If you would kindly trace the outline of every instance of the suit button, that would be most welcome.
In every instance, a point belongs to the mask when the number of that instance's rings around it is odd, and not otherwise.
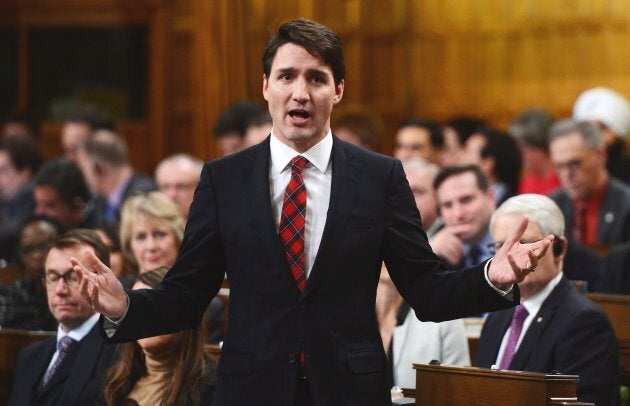
[[[289,362],[290,364],[294,364],[297,360],[297,357],[295,353],[290,353],[289,356]]]

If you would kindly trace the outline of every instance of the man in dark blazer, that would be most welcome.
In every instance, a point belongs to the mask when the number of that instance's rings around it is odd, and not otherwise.
[[[31,345],[23,350],[18,358],[12,395],[8,405],[95,405],[102,395],[102,381],[104,373],[109,366],[116,346],[107,343],[100,333],[97,323],[99,316],[82,296],[79,290],[79,282],[70,262],[70,258],[84,255],[86,251],[93,252],[104,264],[109,262],[109,255],[107,249],[94,232],[87,230],[74,230],[56,238],[47,256],[45,278],[49,307],[53,315],[59,322],[57,337]],[[63,355],[59,345],[67,337],[72,339],[70,346]]]
[[[572,241],[588,245],[597,244],[617,244],[630,241],[630,187],[619,180],[610,176],[606,168],[606,152],[604,143],[599,129],[591,122],[579,122],[569,119],[554,124],[551,129],[549,149],[552,162],[563,186],[551,195],[562,211],[565,218],[567,237]]]
[[[599,307],[573,288],[561,271],[566,250],[566,239],[562,237],[555,240],[552,249],[539,261],[537,271],[528,275],[518,284],[521,292],[521,307],[528,310],[522,327],[516,325],[514,314],[518,314],[518,310],[508,309],[491,314],[484,324],[476,352],[476,366],[487,367],[494,365],[506,369],[550,373],[554,372],[579,375],[577,395],[581,402],[593,402],[598,405],[615,405],[619,403],[619,386],[622,370],[615,334],[606,315]],[[523,236],[523,241],[535,241],[550,233],[563,237],[564,220],[560,211],[553,201],[542,195],[527,194],[510,198],[496,211],[491,224],[491,230],[497,244],[504,242],[509,228],[517,226],[521,216],[526,213],[530,216],[530,223]],[[511,358],[509,356],[512,338],[516,344]],[[520,328],[520,335],[512,334]]]
[[[391,402],[385,356],[375,314],[375,295],[382,261],[386,263],[394,283],[421,319],[438,321],[512,306],[518,299],[518,289],[512,285],[534,268],[554,237],[529,245],[518,243],[527,221],[514,233],[512,243],[497,253],[493,261],[459,272],[446,272],[441,261],[433,254],[421,226],[420,217],[400,162],[339,140],[330,132],[330,116],[333,106],[341,100],[344,87],[344,66],[340,39],[326,27],[308,20],[295,20],[281,26],[271,39],[263,55],[263,93],[274,121],[271,136],[261,144],[205,165],[190,211],[188,224],[178,259],[162,284],[151,291],[125,292],[110,271],[92,256],[72,261],[82,281],[83,293],[104,316],[104,331],[118,341],[195,327],[226,273],[230,284],[230,313],[218,371],[215,405],[267,404],[272,405],[379,405]],[[289,206],[292,186],[303,183],[306,190],[306,223],[303,244],[289,244],[300,254],[291,267],[303,264],[305,273],[292,274],[278,232]]]
[[[97,195],[96,205],[105,220],[118,221],[120,217],[120,211],[126,199],[135,193],[155,191],[157,187],[153,178],[135,171],[128,158],[128,146],[124,139],[111,130],[101,129],[96,131],[80,145],[77,151],[77,162],[81,169],[92,192]]]

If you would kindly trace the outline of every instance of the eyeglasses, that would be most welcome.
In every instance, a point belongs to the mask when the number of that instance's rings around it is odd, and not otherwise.
[[[583,159],[572,159],[565,163],[554,163],[553,165],[556,172],[560,172],[564,170],[566,170],[570,172],[574,172],[582,168],[584,161]]]
[[[187,182],[189,183],[182,182],[178,182],[180,183],[166,184],[162,184],[158,185],[158,189],[163,192],[167,190],[175,189],[176,191],[180,192],[195,188],[196,187],[198,182]]]
[[[61,278],[70,288],[78,288],[80,283],[77,274],[71,270],[62,274],[52,271],[45,273],[43,280],[47,286],[51,287],[56,285]]]

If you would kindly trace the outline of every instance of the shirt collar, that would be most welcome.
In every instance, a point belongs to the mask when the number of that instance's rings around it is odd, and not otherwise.
[[[277,138],[272,128],[270,140],[271,167],[272,173],[278,174],[285,170],[289,165],[290,161],[296,156],[300,155],[308,159],[312,166],[318,169],[320,172],[325,173],[330,162],[333,143],[332,132],[329,130],[325,137],[312,147],[303,153],[299,153],[287,145],[283,143]]]
[[[562,279],[563,273],[559,272],[544,288],[532,296],[522,302],[523,306],[525,307],[530,315],[536,315],[542,306],[542,305],[549,295],[557,285],[560,281]]]
[[[79,343],[90,331],[98,321],[101,314],[95,313],[82,324],[78,327],[66,333],[62,330],[61,326],[58,327],[57,340],[57,345],[62,337],[68,336]]]

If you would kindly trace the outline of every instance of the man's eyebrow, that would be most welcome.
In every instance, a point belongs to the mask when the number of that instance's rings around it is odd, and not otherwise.
[[[63,275],[71,271],[73,271],[73,267],[70,267],[66,269],[65,272],[61,272],[53,268],[47,269],[46,268],[45,273],[53,272],[59,275]]]
[[[277,71],[277,72],[282,74],[285,73],[292,73],[296,71],[296,68],[291,67],[288,67],[284,68],[279,68]]]

